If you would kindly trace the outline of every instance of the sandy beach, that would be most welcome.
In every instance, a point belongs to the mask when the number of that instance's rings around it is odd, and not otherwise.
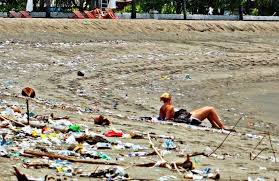
[[[259,153],[261,149],[266,148],[256,160],[249,160],[249,154],[260,140],[263,133],[270,132],[274,149],[279,151],[279,128],[278,124],[279,110],[279,22],[194,21],[122,20],[10,19],[2,18],[0,22],[0,79],[1,105],[16,104],[25,110],[25,100],[18,97],[23,87],[30,86],[36,90],[37,98],[30,103],[32,112],[42,115],[55,114],[61,116],[69,116],[74,122],[83,124],[101,133],[110,128],[94,126],[93,117],[101,114],[113,121],[110,127],[126,132],[130,131],[151,132],[160,135],[174,136],[178,148],[165,156],[167,161],[185,160],[180,156],[209,149],[214,150],[227,135],[211,129],[207,131],[188,128],[181,126],[161,124],[134,120],[142,116],[157,116],[161,103],[158,97],[165,92],[170,92],[173,96],[173,102],[176,107],[191,110],[205,106],[216,106],[222,120],[227,127],[232,127],[241,116],[242,119],[236,128],[237,132],[230,135],[224,144],[215,152],[222,158],[198,156],[194,158],[198,169],[208,168],[220,170],[221,180],[246,180],[250,177],[255,179],[260,177],[266,180],[279,180],[279,154],[276,150],[277,161],[276,163],[267,137],[253,153]],[[46,169],[22,169],[22,157],[12,159],[0,157],[1,180],[15,180],[12,165],[17,165],[23,172],[36,177],[41,177],[46,174],[55,174],[56,170]],[[156,180],[163,176],[175,176],[169,180],[180,180],[184,179],[176,172],[163,168],[128,167],[126,170],[131,178],[138,178]],[[155,155],[148,158],[125,158],[124,163],[128,165],[160,159]],[[149,146],[147,139],[134,140],[119,138],[119,140]],[[106,151],[114,160],[119,157],[120,151],[110,150]],[[81,164],[84,170],[95,170],[96,165]],[[163,139],[157,139],[154,144],[160,149]],[[209,121],[203,121],[202,126],[210,127]],[[77,71],[82,71],[85,77],[77,76]],[[85,178],[73,177],[79,180],[90,180]],[[124,155],[132,150],[124,150]]]

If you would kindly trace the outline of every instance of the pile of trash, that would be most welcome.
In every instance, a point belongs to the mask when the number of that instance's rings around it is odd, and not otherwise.
[[[165,163],[160,162],[149,163],[131,164],[131,162],[125,162],[125,158],[142,157],[146,157],[152,155],[158,155],[163,156],[178,148],[174,142],[174,137],[169,136],[143,133],[135,131],[126,133],[119,130],[112,129],[107,126],[112,124],[110,120],[101,115],[95,117],[93,122],[97,125],[105,128],[105,132],[97,133],[83,124],[78,124],[71,120],[67,116],[57,117],[53,114],[49,115],[39,115],[29,112],[29,122],[27,113],[22,113],[21,109],[17,106],[6,106],[0,114],[0,144],[0,157],[10,158],[27,157],[21,161],[23,167],[29,169],[47,168],[55,170],[56,175],[68,177],[76,176],[80,177],[107,178],[111,180],[126,179],[130,177],[123,167],[126,166],[151,167],[152,166],[165,167]],[[146,139],[150,138],[162,139],[161,149],[154,149],[150,152],[150,145],[141,145],[122,141],[132,139]],[[98,169],[93,172],[84,172],[81,167],[74,163],[83,163],[110,166],[102,169]],[[119,154],[120,156],[111,157],[106,150],[128,150],[129,154]],[[16,176],[20,181],[23,177],[29,180],[34,179],[20,172],[19,168],[14,167]],[[180,170],[183,171],[194,169],[194,168],[177,163]],[[193,177],[191,174],[197,175],[197,171],[187,175],[188,178]],[[175,170],[173,165],[170,169]]]

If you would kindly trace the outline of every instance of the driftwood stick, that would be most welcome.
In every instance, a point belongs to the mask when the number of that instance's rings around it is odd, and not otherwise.
[[[23,153],[20,154],[20,155],[25,157],[34,158],[37,156],[29,154]]]
[[[18,167],[13,166],[13,167],[15,171],[14,173],[18,180],[23,181],[30,181],[25,174],[21,173],[17,168]]]
[[[158,150],[157,149],[154,145],[152,141],[149,132],[148,135],[149,142],[152,148],[159,157],[160,158],[162,162],[166,162],[167,161],[163,158],[162,157]]]
[[[34,167],[37,168],[49,167],[50,164],[46,163],[25,163],[22,165],[26,168]]]
[[[235,124],[232,129],[232,130],[230,130],[230,131],[225,138],[217,148],[208,155],[208,158],[210,156],[218,150],[223,144],[231,133],[232,132],[233,129],[234,131],[234,129],[243,117],[242,115],[237,122]]]
[[[19,122],[12,119],[7,118],[4,116],[0,115],[0,119],[2,119],[10,121],[14,123],[23,127],[27,125],[25,125]]]
[[[275,164],[276,162],[276,154],[272,144],[270,132],[268,134],[270,143],[272,150],[275,160]]]
[[[250,160],[254,160],[256,158],[252,159],[252,154],[255,149],[259,146],[265,137],[265,134],[262,138],[252,150],[249,155],[250,155]],[[260,151],[260,153],[261,153],[261,152]],[[257,154],[257,156],[258,156],[258,155]]]
[[[191,157],[200,156],[200,155],[208,157],[208,154],[206,154],[203,152],[195,152],[189,155],[189,157]]]
[[[173,162],[174,167],[175,169],[179,174],[179,175],[183,176],[183,175],[179,170],[175,162]]]
[[[149,163],[144,163],[136,164],[133,166],[142,167],[154,167],[156,163],[157,162],[147,162]]]
[[[122,165],[114,162],[110,162],[98,161],[90,159],[82,160],[84,159],[77,159],[73,157],[69,156],[57,155],[57,154],[41,152],[42,151],[26,150],[23,152],[30,155],[34,155],[40,157],[41,157],[45,156],[50,158],[51,159],[56,159],[67,160],[73,162],[85,163],[92,164],[97,164],[114,165]]]
[[[149,142],[151,145],[153,149],[159,157],[160,158],[163,165],[163,167],[165,167],[171,170],[172,170],[171,166],[170,165],[162,156],[154,145],[152,141],[149,132],[148,135]]]
[[[254,148],[251,152],[253,152],[261,143],[265,137],[265,134],[262,138]]]
[[[252,160],[254,160],[265,150],[267,150],[267,148],[265,148],[261,150]],[[249,157],[252,157],[252,153],[251,156]]]

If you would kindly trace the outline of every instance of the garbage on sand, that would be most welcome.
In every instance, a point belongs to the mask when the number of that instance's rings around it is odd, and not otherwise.
[[[109,130],[103,134],[107,137],[122,137],[123,136],[123,132],[121,131],[113,130]]]
[[[153,157],[150,160],[154,160],[153,163],[138,164],[129,162],[129,159],[133,159],[137,157],[144,157],[143,161],[149,160],[144,158],[158,155],[163,156],[174,153],[177,148],[174,136],[162,135],[158,135],[154,133],[148,133],[150,139],[155,139],[161,142],[160,151],[154,149],[150,152],[151,147],[148,147],[148,140],[146,140],[146,133],[134,130],[122,131],[114,129],[107,129],[107,127],[95,127],[98,129],[89,129],[85,124],[78,124],[67,116],[57,117],[52,114],[49,116],[35,114],[31,117],[29,126],[27,124],[27,115],[19,111],[13,111],[13,109],[5,109],[1,113],[1,123],[9,123],[0,130],[0,153],[2,157],[17,158],[25,158],[22,161],[22,166],[27,169],[33,169],[48,168],[57,174],[67,177],[78,176],[97,178],[104,178],[113,179],[118,178],[122,179],[127,178],[128,175],[122,167],[124,163],[128,166],[141,166],[148,167],[155,166],[175,170],[175,165],[164,161],[155,161]],[[82,163],[87,164],[107,165],[111,167],[103,169],[99,168],[96,171],[88,173],[79,167]],[[193,163],[190,158],[181,163],[175,163],[178,168],[185,171],[194,169]],[[112,150],[125,150],[124,154],[120,151],[119,155],[111,154]],[[136,139],[135,142],[145,142],[144,145],[136,143],[130,143],[128,140]],[[20,174],[23,177],[31,178],[24,174]],[[18,167],[16,173],[21,173]],[[25,157],[32,157],[27,160]],[[103,129],[103,131],[96,130]]]
[[[171,139],[165,139],[163,145],[162,143],[162,147],[166,149],[167,150],[171,150],[176,148],[176,146]]]
[[[111,121],[104,117],[105,116],[99,115],[94,118],[94,123],[98,125],[110,125],[111,123]]]

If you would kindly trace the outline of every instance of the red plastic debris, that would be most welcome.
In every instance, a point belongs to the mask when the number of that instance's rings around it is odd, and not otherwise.
[[[122,137],[123,136],[123,132],[122,131],[110,130],[105,133],[103,134],[107,137]]]

